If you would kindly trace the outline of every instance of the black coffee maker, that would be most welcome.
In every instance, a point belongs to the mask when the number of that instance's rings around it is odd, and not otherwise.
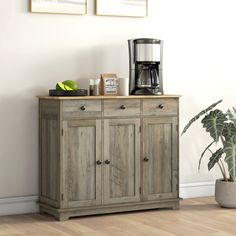
[[[163,42],[162,40],[145,38],[141,38],[137,39],[128,40],[129,50],[130,71],[129,78],[129,91],[130,95],[163,95],[162,66],[162,60]]]

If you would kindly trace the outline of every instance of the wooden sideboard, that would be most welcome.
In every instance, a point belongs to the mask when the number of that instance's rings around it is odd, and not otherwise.
[[[39,198],[40,212],[52,214],[58,220],[66,220],[71,217],[87,215],[161,208],[179,209],[179,155],[178,144],[179,134],[178,127],[179,105],[179,95],[165,95],[163,96],[130,96],[126,97],[120,96],[113,97],[109,96],[85,97],[39,97],[39,163],[40,183]]]

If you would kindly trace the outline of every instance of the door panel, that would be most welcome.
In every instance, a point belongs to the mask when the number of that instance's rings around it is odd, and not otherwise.
[[[178,165],[178,151],[176,150],[177,146],[177,118],[173,117],[167,118],[145,118],[144,121],[143,146],[144,144],[143,153],[143,194],[145,200],[152,200],[177,197],[178,193],[177,194],[178,181],[177,177]]]
[[[40,175],[41,182],[40,183],[40,200],[49,204],[55,207],[59,206],[60,197],[59,184],[59,179],[57,178],[59,174],[59,164],[60,160],[59,149],[59,121],[57,115],[41,115],[41,121],[40,125],[41,131],[40,154],[41,152],[40,164],[41,168]]]
[[[140,172],[140,133],[139,129],[140,125],[140,119],[111,119],[104,121],[104,159],[105,163],[104,170],[104,204],[110,203],[131,202],[139,200]]]
[[[65,203],[67,203],[68,207],[89,206],[99,204],[101,204],[101,165],[97,165],[96,161],[101,160],[101,120],[80,120],[78,121],[63,121],[64,133],[64,141],[63,145],[64,157],[64,165],[65,187],[64,191],[65,199]]]

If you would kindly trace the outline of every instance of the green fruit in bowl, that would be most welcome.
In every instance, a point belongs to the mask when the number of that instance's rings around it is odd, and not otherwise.
[[[67,80],[63,82],[58,82],[56,85],[56,90],[70,91],[75,90],[75,91],[78,90],[78,85],[75,81],[69,80]]]
[[[56,90],[65,90],[64,85],[63,83],[59,82],[56,84]]]
[[[78,86],[77,82],[76,82],[72,80],[67,80],[63,82],[63,84],[69,87],[73,90],[78,90]]]
[[[56,86],[56,90],[70,91],[73,90],[73,89],[66,85],[60,82],[58,82]]]

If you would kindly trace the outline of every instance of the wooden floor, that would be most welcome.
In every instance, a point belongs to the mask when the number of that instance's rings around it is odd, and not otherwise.
[[[66,236],[70,235],[75,236],[158,236],[172,236],[176,235],[191,236],[228,236],[236,235],[236,210],[220,208],[215,202],[213,198],[199,198],[197,199],[190,199],[182,201],[180,210],[157,210],[129,213],[115,214],[100,216],[85,217],[70,219],[69,221],[61,222],[55,221],[53,217],[45,215],[36,214],[0,217],[0,236],[53,236],[55,235]]]

